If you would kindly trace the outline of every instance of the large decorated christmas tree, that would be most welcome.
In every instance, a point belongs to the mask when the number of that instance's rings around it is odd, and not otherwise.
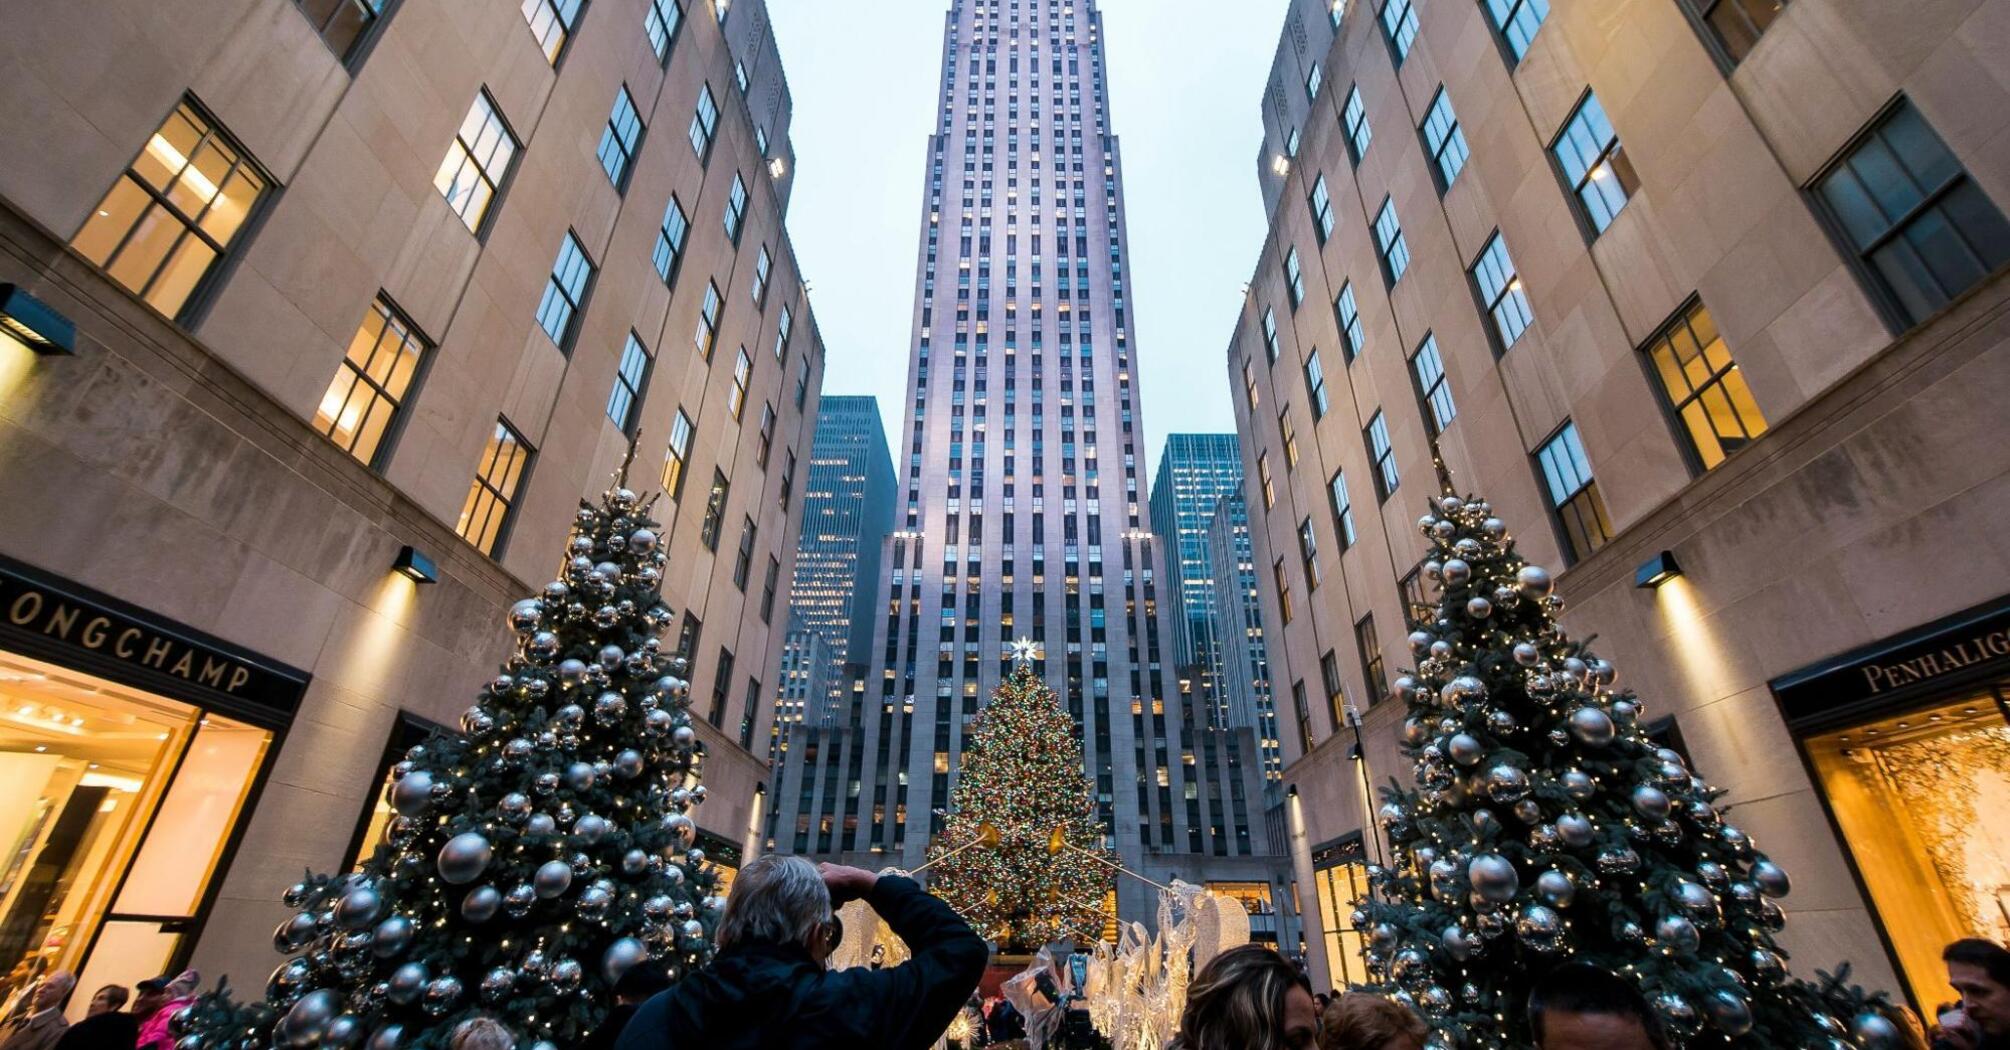
[[[612,1004],[608,988],[625,969],[644,958],[658,959],[675,977],[709,958],[711,933],[723,906],[689,811],[704,800],[681,660],[663,652],[658,638],[673,618],[659,595],[665,557],[646,504],[622,487],[579,509],[558,578],[509,611],[517,651],[462,716],[462,734],[442,734],[412,749],[393,767],[389,798],[397,813],[369,861],[355,874],[311,876],[283,895],[296,914],[275,931],[275,946],[290,957],[270,977],[263,1002],[238,1006],[221,993],[204,998],[176,1023],[185,1047],[298,1046],[441,1047],[456,1024],[478,1013],[500,1020],[530,1049],[570,1046],[592,1030]]]
[[[1527,1045],[1525,1005],[1531,984],[1561,960],[1591,961],[1634,980],[1679,1046],[1837,1048],[1898,1046],[1896,1027],[1836,977],[1818,986],[1791,978],[1775,935],[1784,927],[1788,877],[1715,803],[1721,794],[1688,766],[1683,755],[1649,739],[1639,698],[1614,686],[1616,670],[1557,626],[1562,605],[1547,571],[1520,558],[1505,525],[1484,501],[1446,495],[1418,523],[1434,548],[1423,572],[1441,588],[1436,614],[1409,636],[1418,669],[1396,680],[1395,693],[1409,706],[1402,736],[1414,768],[1415,790],[1389,788],[1377,816],[1391,843],[1392,867],[1371,869],[1371,899],[1353,917],[1369,938],[1368,964],[1392,996],[1419,1009],[1433,1024],[1432,1047],[1493,1048]]]
[[[1085,945],[1100,938],[1105,919],[1104,898],[1115,868],[1102,846],[1103,834],[1086,781],[1078,729],[1051,689],[1033,672],[1028,648],[1021,646],[1017,665],[979,715],[964,749],[943,831],[935,837],[929,849],[930,889],[1002,949],[1027,951],[1068,938]]]

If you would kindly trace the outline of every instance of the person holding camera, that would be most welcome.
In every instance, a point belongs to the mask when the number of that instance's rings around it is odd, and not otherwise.
[[[1986,940],[1972,938],[1955,941],[1944,950],[1943,959],[1948,969],[1950,984],[1961,997],[1960,1002],[1940,1009],[1932,1042],[1932,1050],[2010,1050],[2010,950]]]

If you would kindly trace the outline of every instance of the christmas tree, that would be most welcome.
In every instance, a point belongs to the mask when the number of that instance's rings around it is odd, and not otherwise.
[[[461,718],[462,734],[442,734],[412,749],[392,768],[389,800],[397,812],[372,858],[353,875],[312,875],[283,894],[296,913],[275,931],[275,946],[291,957],[270,976],[263,1003],[236,1005],[222,989],[193,1005],[175,1026],[199,1047],[326,1045],[380,1049],[445,1046],[455,1024],[480,1013],[505,1023],[527,1049],[571,1045],[592,1030],[612,1004],[609,987],[628,966],[653,957],[676,976],[708,959],[712,931],[723,906],[689,811],[704,800],[681,660],[663,653],[658,638],[673,617],[658,595],[665,558],[646,504],[617,486],[593,505],[582,502],[558,579],[509,610],[517,651]]]
[[[1431,1047],[1492,1048],[1527,1045],[1525,1004],[1532,983],[1561,960],[1588,961],[1633,979],[1680,1047],[1788,1047],[1898,1046],[1898,1030],[1873,1001],[1825,974],[1821,987],[1791,978],[1774,936],[1787,920],[1776,900],[1788,893],[1789,879],[1714,803],[1719,796],[1674,750],[1656,745],[1642,729],[1642,704],[1630,691],[1614,690],[1615,668],[1566,636],[1554,620],[1563,607],[1548,572],[1518,556],[1505,525],[1483,500],[1440,496],[1418,524],[1434,548],[1423,570],[1442,593],[1435,616],[1409,635],[1418,670],[1395,680],[1394,692],[1409,706],[1402,737],[1414,769],[1416,790],[1391,786],[1377,815],[1391,846],[1392,867],[1370,869],[1371,898],[1353,917],[1368,936],[1368,964],[1389,995],[1421,1011],[1434,1025]]]
[[[1031,670],[1030,645],[1015,646],[1018,664],[977,718],[966,747],[943,830],[929,849],[930,889],[1002,948],[1025,951],[1068,938],[1085,945],[1099,939],[1104,922],[1104,897],[1115,865],[1101,846],[1103,831],[1087,788],[1078,729],[1051,689]]]

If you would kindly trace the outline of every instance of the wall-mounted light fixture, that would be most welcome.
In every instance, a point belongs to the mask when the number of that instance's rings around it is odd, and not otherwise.
[[[68,318],[13,284],[0,283],[0,331],[17,340],[36,353],[46,355],[66,355],[75,352],[75,326]]]
[[[437,582],[437,568],[432,558],[410,545],[404,545],[400,550],[393,566],[394,571],[407,577],[419,584],[431,584]]]
[[[1287,785],[1286,795],[1290,798],[1299,798],[1299,787],[1294,783]]]
[[[1646,589],[1656,588],[1683,573],[1671,550],[1662,550],[1644,562],[1636,569],[1635,580],[1636,587]]]

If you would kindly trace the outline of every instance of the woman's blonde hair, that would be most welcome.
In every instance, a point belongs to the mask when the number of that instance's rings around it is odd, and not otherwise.
[[[1310,994],[1310,985],[1294,964],[1266,946],[1251,944],[1232,949],[1213,958],[1191,981],[1179,1033],[1167,1050],[1279,1050],[1283,1047],[1285,1001],[1290,989],[1297,986]]]

